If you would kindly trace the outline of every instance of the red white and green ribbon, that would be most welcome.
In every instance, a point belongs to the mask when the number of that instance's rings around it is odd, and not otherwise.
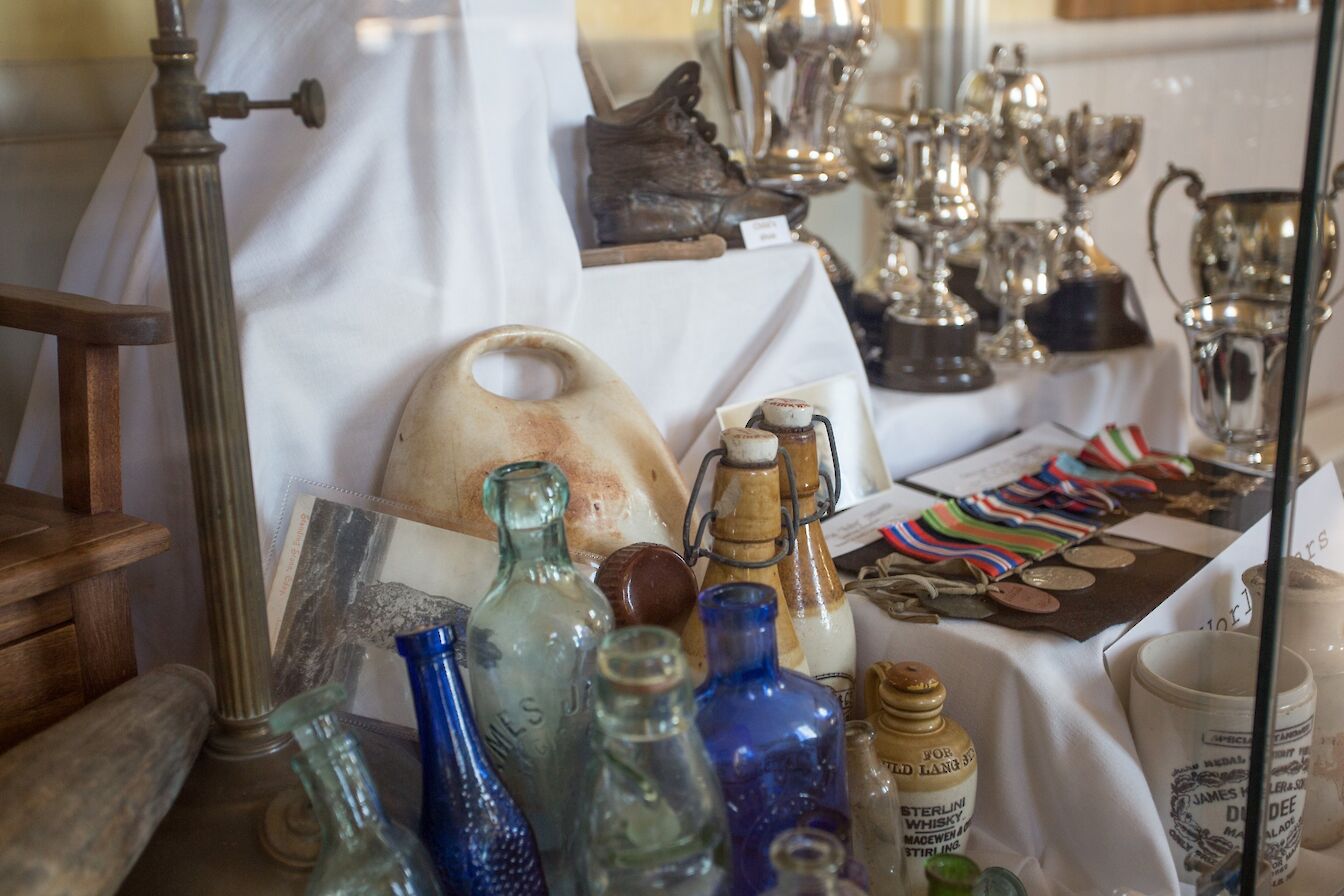
[[[918,520],[909,520],[882,528],[883,536],[893,548],[901,553],[926,562],[935,562],[951,559],[964,560],[993,578],[1001,577],[1027,564],[1027,560],[1013,551],[990,545],[975,544],[941,537],[925,528]]]
[[[1140,427],[1136,425],[1121,427],[1111,423],[1090,440],[1080,454],[1080,459],[1088,465],[1116,471],[1139,469],[1161,478],[1185,479],[1194,473],[1194,466],[1188,457],[1155,451],[1151,449]]]

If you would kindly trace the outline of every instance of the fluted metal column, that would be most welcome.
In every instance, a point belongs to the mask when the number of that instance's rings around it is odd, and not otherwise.
[[[180,0],[157,0],[160,34],[150,45],[160,74],[152,89],[157,135],[147,150],[156,166],[203,571],[218,709],[208,748],[223,755],[246,755],[273,751],[284,742],[268,733],[265,721],[272,708],[270,654],[241,368],[218,159],[225,147],[210,135],[209,116],[218,98],[208,95],[195,74],[197,42],[186,36]]]

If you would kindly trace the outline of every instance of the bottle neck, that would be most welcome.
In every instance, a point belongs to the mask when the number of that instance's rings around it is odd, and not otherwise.
[[[334,847],[350,845],[369,836],[387,824],[382,807],[358,747],[350,735],[346,734],[308,750],[294,763],[308,794],[321,829],[324,844]]]
[[[536,528],[516,529],[498,528],[500,562],[499,569],[500,576],[521,576],[538,581],[551,580],[557,577],[573,574],[572,562],[569,556],[563,520],[559,519],[553,522]]]
[[[773,619],[763,623],[743,624],[726,621],[709,622],[704,626],[710,678],[722,677],[743,678],[777,678],[779,673],[778,648]]]
[[[422,759],[425,768],[454,768],[459,781],[475,780],[487,766],[484,751],[470,711],[466,691],[451,652],[417,658],[412,663],[411,686],[419,730]]]
[[[777,873],[777,890],[790,896],[838,896],[842,893],[839,880],[835,875],[823,873],[797,873],[781,869]]]

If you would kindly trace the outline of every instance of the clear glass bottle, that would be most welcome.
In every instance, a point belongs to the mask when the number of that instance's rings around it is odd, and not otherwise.
[[[302,752],[291,763],[304,785],[320,827],[321,850],[307,886],[307,896],[442,896],[430,858],[413,834],[387,819],[357,743],[351,735],[342,731],[333,712],[346,701],[346,692],[340,684],[329,684],[290,699],[271,714],[270,726],[276,733],[292,733]]]
[[[774,872],[769,860],[770,844],[778,833],[798,826],[806,818],[830,812],[847,817],[848,807],[844,762],[843,714],[834,691],[804,675],[780,669],[774,626],[778,602],[773,589],[756,583],[734,582],[705,589],[697,601],[708,648],[709,676],[696,693],[698,726],[718,775],[728,813],[732,844],[732,896],[755,896],[773,883]]]
[[[490,764],[471,713],[465,688],[454,658],[455,632],[444,624],[396,635],[397,650],[406,660],[419,731],[423,776],[420,831],[445,889],[455,896],[546,896],[547,891],[535,837],[524,816]]]
[[[903,825],[897,785],[894,777],[876,754],[876,731],[868,721],[853,721],[846,724],[846,767],[851,825],[851,851],[866,868],[872,889],[884,896],[908,896],[910,889],[904,852]]]
[[[777,876],[777,883],[765,896],[861,896],[866,891],[838,876],[845,861],[845,850],[843,844],[831,834],[812,828],[797,828],[778,834],[770,846],[770,858]]]
[[[575,856],[581,824],[580,803],[586,788],[594,720],[592,686],[597,646],[612,626],[612,613],[603,593],[575,570],[568,553],[563,518],[569,497],[565,475],[551,463],[531,461],[506,465],[489,473],[484,486],[484,508],[498,527],[500,559],[496,580],[468,619],[468,673],[474,716],[494,765],[530,823],[540,848],[547,884],[552,896],[572,896],[575,892]]]
[[[632,896],[636,894],[674,894],[678,896],[728,896],[729,840],[726,813],[715,772],[695,724],[695,705],[689,681],[687,663],[675,633],[652,625],[621,629],[606,636],[598,655],[597,711],[600,733],[597,757],[598,768],[588,806],[586,840],[582,854],[585,892],[597,896]]]

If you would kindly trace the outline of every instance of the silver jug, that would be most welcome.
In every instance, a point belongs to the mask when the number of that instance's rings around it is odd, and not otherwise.
[[[1223,448],[1227,462],[1272,473],[1273,461],[1267,449],[1276,442],[1288,335],[1289,303],[1267,296],[1232,292],[1184,304],[1177,316],[1187,339],[1191,361],[1191,408],[1199,429]],[[1311,344],[1332,313],[1328,305],[1314,303],[1311,330]]]
[[[1149,253],[1165,289],[1178,305],[1182,303],[1172,289],[1161,266],[1156,231],[1156,215],[1162,195],[1170,185],[1183,178],[1188,180],[1185,193],[1194,202],[1198,212],[1190,238],[1190,267],[1198,298],[1232,292],[1254,293],[1285,302],[1289,300],[1296,248],[1296,234],[1301,208],[1301,193],[1287,190],[1232,191],[1205,196],[1203,179],[1194,170],[1169,165],[1167,175],[1156,185],[1149,204],[1148,223]],[[1331,192],[1321,201],[1318,216],[1319,275],[1314,298],[1324,301],[1337,263],[1339,222],[1332,202],[1344,185],[1344,162],[1333,171]]]

